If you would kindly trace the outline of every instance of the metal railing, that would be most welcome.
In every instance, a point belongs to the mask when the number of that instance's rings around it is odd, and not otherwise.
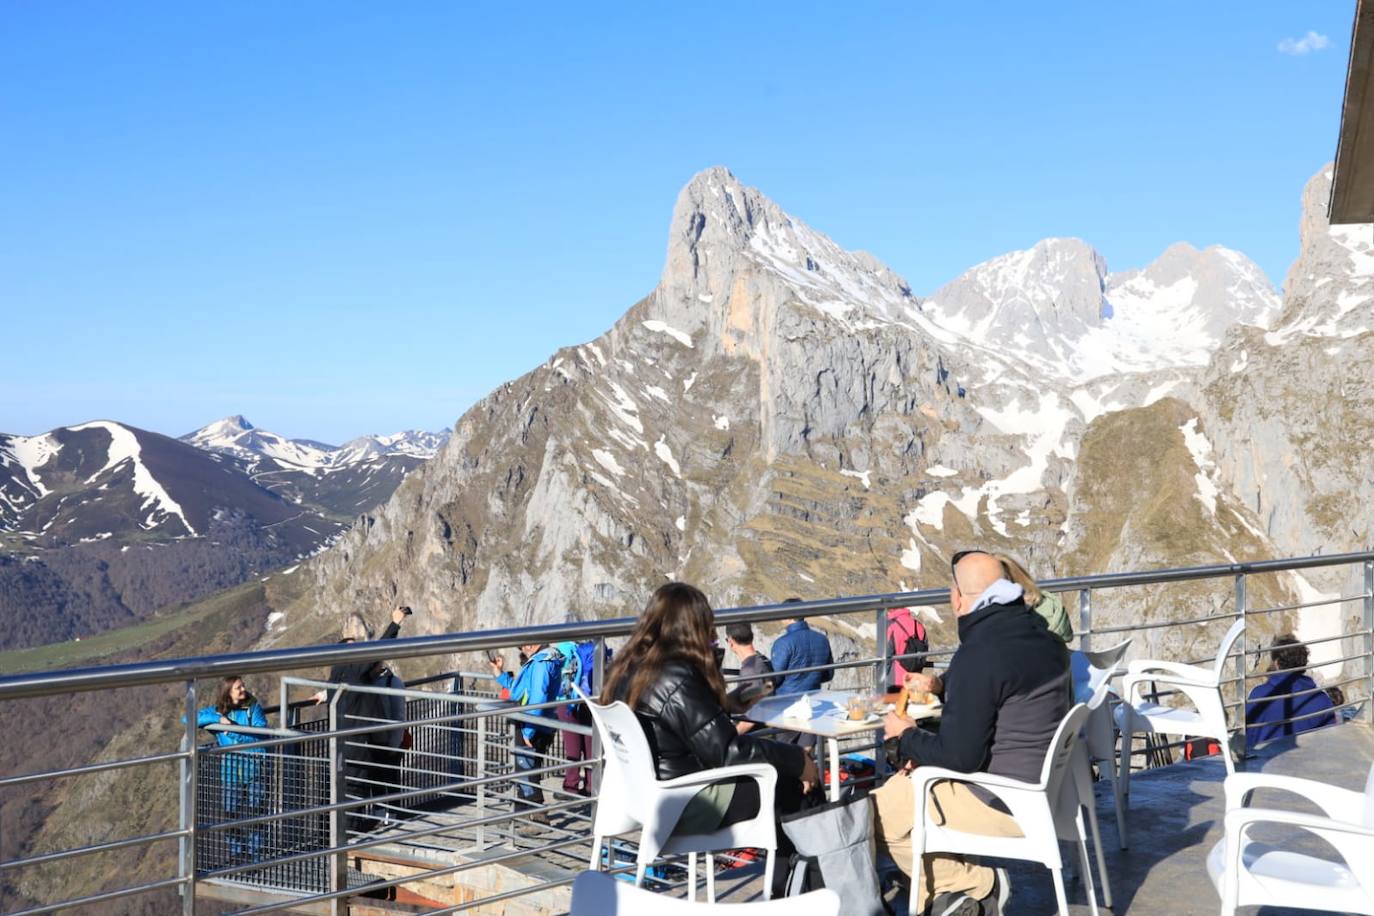
[[[174,889],[181,892],[183,913],[194,913],[196,894],[227,883],[288,893],[242,911],[261,914],[314,903],[342,913],[350,897],[416,882],[457,878],[467,871],[534,859],[556,865],[554,876],[436,909],[434,915],[567,886],[588,857],[590,800],[547,783],[568,769],[560,739],[567,734],[591,735],[586,726],[531,714],[560,704],[514,708],[494,705],[488,675],[437,675],[390,694],[406,700],[405,722],[343,716],[339,699],[346,692],[387,694],[387,688],[339,685],[297,677],[294,672],[339,664],[448,655],[536,643],[590,640],[600,643],[593,683],[600,690],[605,641],[629,635],[634,618],[215,656],[0,677],[0,702],[149,685],[178,685],[186,722],[181,749],[42,772],[0,774],[0,792],[53,780],[107,777],[177,761],[180,774],[165,784],[180,800],[176,827],[140,836],[95,839],[83,847],[36,851],[0,863],[0,884],[25,871],[176,841],[175,874],[115,887],[74,900],[41,900],[20,912],[32,915]],[[1196,648],[1214,647],[1223,622],[1258,619],[1335,604],[1351,608],[1338,631],[1310,637],[1309,646],[1342,641],[1335,661],[1360,669],[1335,685],[1349,690],[1343,708],[1370,711],[1374,682],[1374,556],[1373,552],[1057,579],[1040,583],[1045,591],[1078,594],[1080,647],[1131,633],[1188,632]],[[814,669],[847,672],[881,690],[891,663],[885,638],[888,609],[940,605],[948,599],[944,588],[718,611],[717,624],[778,621],[795,617],[859,617],[874,624],[873,653]],[[253,744],[204,746],[196,737],[200,679],[268,673],[281,675],[281,727],[263,730],[218,726],[254,736]],[[1219,579],[1233,582],[1234,604],[1183,618],[1094,625],[1094,596],[1103,592]],[[1255,577],[1330,566],[1358,569],[1359,591],[1302,603],[1253,608],[1246,599]],[[1227,703],[1243,736],[1246,684],[1267,675],[1246,668],[1269,651],[1252,640],[1248,630],[1229,663]],[[370,855],[394,858],[408,849],[445,856],[410,875],[382,878],[360,876],[350,865]],[[358,760],[401,726],[410,732],[411,744],[398,758]],[[525,724],[553,730],[549,747],[516,748],[513,731]],[[318,710],[286,696],[289,686],[324,689],[329,698]],[[655,874],[657,887],[680,888],[682,877],[671,869]],[[1121,750],[1166,759],[1169,746]],[[954,649],[934,646],[926,656],[939,665]],[[880,741],[851,741],[850,750],[877,751]],[[599,750],[594,743],[588,759],[576,765],[598,770]],[[519,797],[535,784],[545,793],[542,802]],[[532,815],[551,820],[526,837]]]

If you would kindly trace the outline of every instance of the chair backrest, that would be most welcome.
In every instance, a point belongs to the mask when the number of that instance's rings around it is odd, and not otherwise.
[[[1367,828],[1374,829],[1374,764],[1371,764],[1365,787],[1362,824]]]
[[[627,813],[637,810],[636,800],[648,803],[654,797],[657,779],[651,749],[637,716],[625,703],[618,701],[604,705],[585,699],[586,704],[602,740],[602,751],[606,769],[618,776],[623,785],[621,802]]]
[[[653,913],[657,916],[785,916],[839,916],[841,900],[833,889],[824,888],[801,895],[771,900],[740,903],[700,903],[653,892],[595,871],[583,871],[574,881],[569,916],[629,916],[642,913]]]
[[[1115,646],[1101,651],[1072,651],[1071,656],[1071,669],[1074,685],[1074,701],[1085,703],[1093,710],[1101,706],[1110,690],[1110,683],[1118,665],[1132,643],[1131,638]]]
[[[1222,640],[1214,663],[1213,672],[1219,685],[1224,675],[1224,667],[1233,645],[1241,636],[1245,628],[1245,621],[1243,617],[1234,622],[1228,630]]]
[[[1068,772],[1073,749],[1082,728],[1090,712],[1088,704],[1080,703],[1073,706],[1061,721],[1047,750],[1040,778],[1040,784],[1045,787],[1047,795],[1051,800],[1058,797],[1061,785]]]

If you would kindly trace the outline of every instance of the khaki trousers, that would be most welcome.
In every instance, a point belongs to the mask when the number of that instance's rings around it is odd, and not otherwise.
[[[930,792],[933,807],[931,814],[933,822],[971,833],[990,836],[1019,837],[1024,835],[1013,818],[983,802],[963,783],[945,781],[935,783]],[[913,852],[914,792],[909,776],[898,773],[873,793],[877,818],[877,839],[880,851],[885,851],[908,877],[912,877]],[[959,856],[937,854],[923,856],[922,881],[913,883],[912,893],[918,893],[917,907],[922,909],[934,895],[949,892],[963,892],[976,899],[985,898],[993,888],[994,870]]]

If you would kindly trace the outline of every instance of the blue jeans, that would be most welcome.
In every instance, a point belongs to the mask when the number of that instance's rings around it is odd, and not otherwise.
[[[544,757],[547,753],[552,742],[552,734],[536,732],[529,745],[524,744],[522,735],[518,730],[514,739],[514,765],[517,773],[522,773],[548,765],[548,761]],[[517,777],[516,786],[521,800],[529,806],[543,804],[544,796],[539,783],[540,777]]]

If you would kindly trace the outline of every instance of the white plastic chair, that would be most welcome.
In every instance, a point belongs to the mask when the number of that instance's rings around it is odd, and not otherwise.
[[[1129,808],[1130,764],[1134,734],[1160,734],[1212,738],[1218,742],[1228,775],[1236,771],[1229,748],[1229,733],[1221,692],[1224,668],[1231,649],[1244,630],[1244,620],[1237,620],[1226,633],[1211,668],[1159,660],[1138,659],[1130,662],[1122,681],[1121,702],[1116,708],[1116,720],[1121,733],[1118,779],[1124,809]],[[1193,708],[1164,706],[1141,697],[1144,686],[1152,682],[1159,687],[1179,692],[1193,704]],[[1124,816],[1119,826],[1123,844],[1126,836]]]
[[[1225,837],[1211,849],[1207,861],[1208,873],[1221,899],[1221,916],[1233,914],[1238,907],[1252,905],[1286,906],[1325,911],[1374,914],[1374,823],[1374,769],[1372,765],[1363,794],[1305,779],[1257,773],[1236,773],[1225,780]],[[1260,824],[1282,825],[1307,831],[1329,844],[1343,861],[1339,863],[1256,840],[1249,835],[1252,828]],[[1258,788],[1282,790],[1304,797],[1323,811],[1325,816],[1245,806],[1246,796]]]
[[[1060,914],[1069,915],[1059,840],[1071,813],[1073,837],[1077,843],[1083,877],[1091,912],[1098,914],[1091,867],[1086,848],[1082,810],[1070,775],[1072,754],[1090,710],[1086,704],[1076,704],[1061,721],[1048,748],[1039,781],[1034,784],[990,773],[964,773],[937,767],[918,766],[911,774],[915,802],[912,875],[922,876],[921,856],[936,853],[1015,859],[1038,862],[1051,869]],[[931,817],[929,790],[935,783],[947,780],[988,788],[1005,805],[1023,833],[1023,837],[996,837],[965,832],[935,823]],[[909,915],[916,916],[919,894],[914,886],[909,896]]]
[[[599,869],[602,843],[610,837],[639,828],[635,886],[642,885],[647,867],[659,856],[688,854],[688,881],[693,901],[696,894],[696,853],[706,853],[707,899],[715,901],[715,873],[713,852],[742,848],[765,849],[764,895],[770,897],[777,847],[774,801],[777,771],[768,763],[743,764],[701,771],[669,780],[658,780],[650,746],[636,715],[624,702],[599,705],[578,692],[590,711],[602,745],[603,771],[593,824],[593,840],[590,868]],[[759,811],[755,817],[706,834],[674,835],[673,831],[690,799],[706,786],[742,777],[758,781]]]
[[[1089,709],[1080,742],[1075,746],[1071,759],[1071,771],[1074,791],[1077,801],[1086,811],[1098,866],[1104,906],[1112,907],[1111,889],[1100,834],[1092,783],[1092,764],[1094,760],[1103,762],[1102,773],[1113,782],[1114,797],[1119,831],[1124,828],[1124,821],[1119,783],[1112,774],[1114,767],[1114,732],[1107,700],[1111,692],[1111,680],[1117,673],[1117,667],[1132,642],[1128,639],[1114,647],[1096,652],[1078,651],[1071,652],[1071,671],[1073,676],[1076,702],[1084,703]],[[1058,818],[1060,840],[1072,840],[1071,821],[1061,809]],[[1067,792],[1061,795],[1067,802]]]
[[[736,903],[701,903],[670,897],[643,889],[594,871],[580,873],[574,882],[569,916],[638,916],[651,913],[657,916],[777,916],[840,916],[840,899],[834,890],[826,888],[783,899]]]

